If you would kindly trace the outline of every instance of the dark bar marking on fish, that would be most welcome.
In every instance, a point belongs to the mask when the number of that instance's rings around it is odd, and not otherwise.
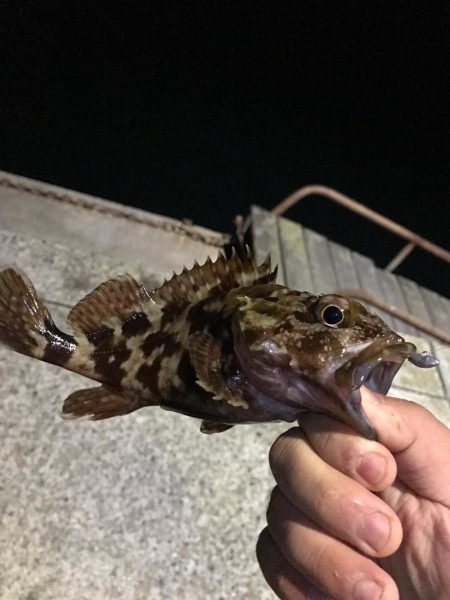
[[[85,334],[88,341],[96,348],[97,348],[107,340],[114,334],[114,329],[106,326],[101,326],[100,328],[90,331]]]
[[[163,329],[175,320],[183,310],[190,304],[186,301],[177,303],[172,302],[163,307],[161,320],[160,327]]]
[[[193,305],[189,310],[186,316],[186,320],[191,323],[190,333],[192,333],[199,328],[203,328],[205,322],[207,321],[211,314],[205,310],[205,305],[209,300],[208,298]]]
[[[190,323],[190,328],[189,330],[190,334],[203,330],[207,326],[212,336],[220,332],[223,328],[223,321],[224,323],[223,313],[219,310],[208,307],[212,303],[211,299],[206,299],[197,303],[191,307],[186,316],[186,320]]]
[[[184,350],[178,363],[177,370],[177,374],[180,380],[183,382],[187,389],[191,389],[195,386],[196,378],[196,374],[192,366],[188,350]]]
[[[127,338],[133,337],[145,333],[152,326],[147,316],[144,312],[138,312],[133,314],[125,320],[122,326],[122,331],[123,335]]]
[[[174,336],[170,332],[158,330],[147,335],[143,342],[141,347],[145,357],[150,356],[155,349],[160,347],[164,347],[164,352],[165,356],[170,356],[175,353],[179,346],[179,344]]]
[[[121,382],[126,373],[123,367],[124,363],[127,361],[131,354],[131,350],[127,348],[125,340],[121,340],[112,350],[106,351],[95,351],[92,353],[92,357],[95,363],[95,371],[99,376],[101,381],[103,381],[114,387],[121,388]]]
[[[74,337],[68,334],[63,333],[55,324],[52,319],[46,317],[44,318],[45,330],[44,335],[47,341],[42,360],[61,366],[64,366],[70,358],[76,349],[77,345]]]
[[[150,365],[145,363],[140,366],[136,374],[136,379],[152,394],[154,398],[159,398],[160,394],[160,391],[158,383],[158,377],[160,369],[161,364],[163,357],[159,354]]]

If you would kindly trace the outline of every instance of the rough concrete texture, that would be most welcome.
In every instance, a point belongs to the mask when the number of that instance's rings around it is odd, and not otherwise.
[[[162,276],[180,267],[180,255],[188,267],[194,260],[203,261],[208,255],[215,256],[227,237],[220,233],[141,210],[27,178],[0,171],[0,228],[62,245],[76,249],[89,248],[91,252],[109,257],[116,261],[123,261],[146,268],[150,264],[149,270]],[[147,206],[151,207],[151,197]]]

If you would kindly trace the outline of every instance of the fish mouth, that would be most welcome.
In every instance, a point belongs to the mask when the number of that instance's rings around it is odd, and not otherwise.
[[[375,345],[373,344],[357,358],[352,370],[352,381],[354,389],[364,385],[373,391],[382,394],[386,394],[391,386],[393,379],[405,360],[416,354],[416,348],[414,344],[407,342],[396,343],[387,345],[382,340]]]
[[[381,338],[373,343],[364,351],[353,360],[335,373],[335,380],[342,391],[341,399],[348,423],[369,439],[377,439],[377,436],[362,407],[360,389],[363,385],[375,393],[386,394],[389,390],[396,374],[406,359],[413,361],[418,355],[414,344],[403,341],[399,337],[394,341],[390,339]]]
[[[346,424],[367,438],[377,440],[377,435],[362,406],[360,389],[363,385],[375,392],[383,394],[387,393],[397,372],[406,359],[420,367],[431,367],[436,365],[438,361],[430,355],[418,353],[414,344],[407,342],[394,332],[378,338],[348,346],[343,356],[339,356],[335,362],[331,361],[327,368],[314,370],[303,368],[301,364],[291,365],[288,357],[269,340],[262,351],[251,349],[244,340],[238,320],[233,321],[233,347],[239,368],[253,387],[271,399],[270,410],[276,418],[289,421],[299,417],[301,413],[308,410],[328,415]]]

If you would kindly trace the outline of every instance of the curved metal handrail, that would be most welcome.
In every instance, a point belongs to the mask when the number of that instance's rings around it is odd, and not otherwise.
[[[417,246],[445,261],[450,263],[450,252],[392,220],[369,208],[347,196],[327,186],[313,184],[302,187],[288,196],[271,210],[273,213],[279,216],[283,214],[291,207],[308,196],[313,195],[321,195],[390,231],[408,241],[408,242],[392,260],[391,260],[384,270],[392,271],[400,265],[403,260],[408,256],[413,249]]]
[[[336,293],[345,296],[358,299],[371,304],[421,331],[438,339],[448,345],[450,345],[450,333],[442,330],[442,329],[428,323],[391,303],[387,302],[378,296],[359,288],[345,288],[337,291]]]

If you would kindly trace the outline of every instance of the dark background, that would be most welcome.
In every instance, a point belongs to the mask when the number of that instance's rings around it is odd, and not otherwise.
[[[2,96],[0,168],[178,218],[187,217],[204,226],[230,232],[235,213],[248,213],[251,202],[270,208],[295,189],[310,182],[330,185],[446,247],[450,231],[448,191],[449,77],[449,2],[395,3],[354,1],[274,2],[253,1],[73,2],[15,2],[0,3],[0,49]],[[288,215],[385,265],[402,244],[397,238],[318,197],[290,210]],[[449,266],[416,249],[398,271],[450,296]]]

